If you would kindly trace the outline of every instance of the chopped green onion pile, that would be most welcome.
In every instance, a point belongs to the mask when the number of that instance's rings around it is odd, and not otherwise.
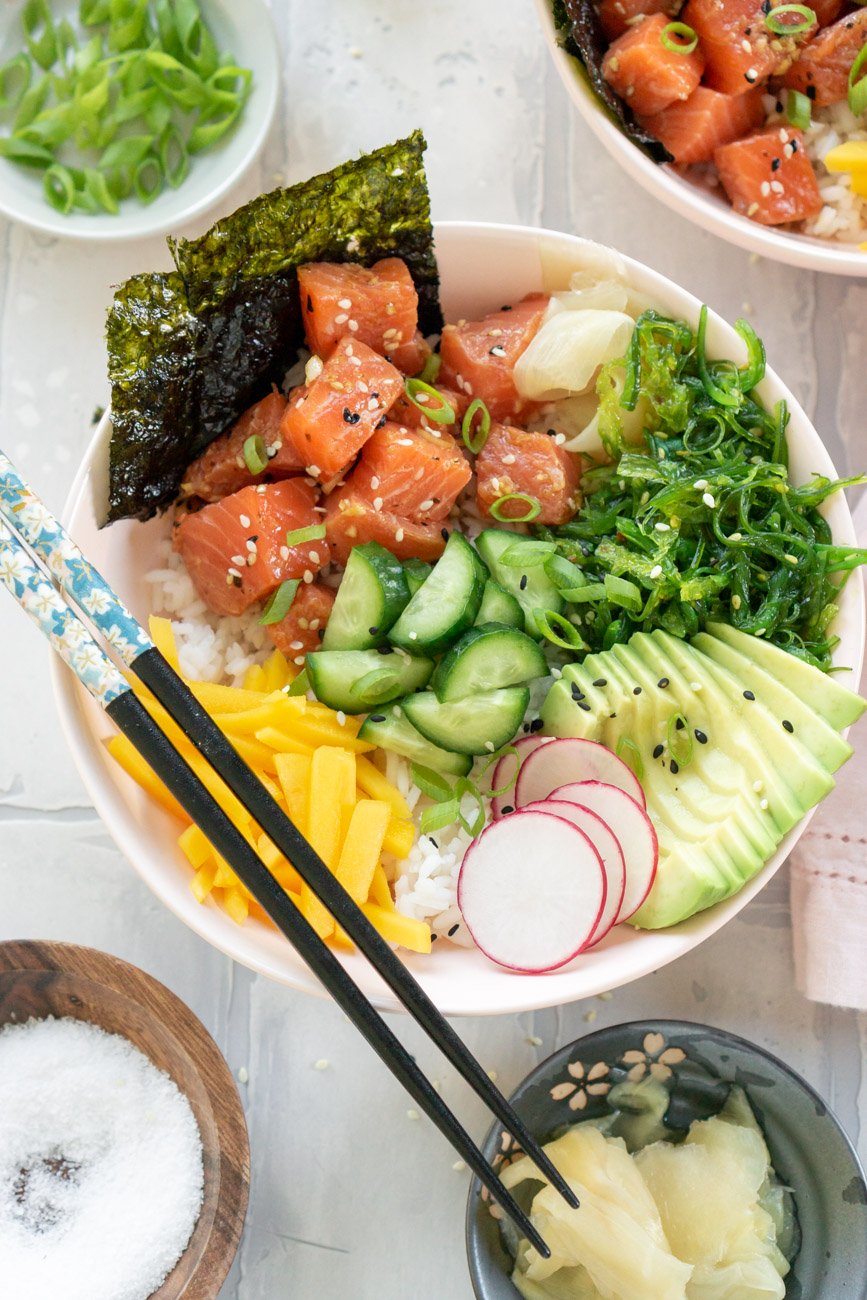
[[[45,199],[59,212],[118,213],[120,202],[134,195],[144,204],[152,202],[166,187],[178,188],[187,177],[193,156],[214,146],[236,125],[249,95],[253,73],[236,65],[231,55],[220,53],[196,0],[80,0],[77,29],[66,18],[55,22],[49,0],[26,0],[20,16],[25,48],[0,67],[0,121],[7,130],[0,138],[0,156],[42,174]]]
[[[485,799],[506,795],[516,783],[520,760],[517,748],[509,745],[491,756],[481,769],[480,776],[505,755],[515,755],[516,761],[511,779],[501,788],[483,792],[474,781],[466,777],[460,778],[452,785],[439,773],[421,764],[413,763],[411,767],[412,781],[434,803],[422,811],[419,824],[422,834],[428,834],[458,821],[473,838],[480,834],[485,825],[487,816]],[[464,814],[461,804],[465,796],[470,796],[476,807],[471,816]]]
[[[737,327],[748,349],[747,366],[708,359],[705,350],[706,312],[695,334],[686,324],[647,311],[639,318],[627,358],[604,367],[599,382],[601,432],[614,463],[594,465],[584,474],[585,503],[578,517],[560,528],[536,527],[536,537],[556,544],[558,553],[545,557],[545,571],[567,602],[563,617],[587,647],[596,651],[627,640],[635,631],[662,628],[679,637],[691,636],[709,621],[720,620],[764,638],[828,672],[837,638],[829,634],[841,586],[854,568],[867,562],[867,551],[834,544],[829,526],[817,508],[836,490],[867,481],[864,477],[835,482],[819,474],[799,488],[789,482],[785,403],[768,412],[751,393],[764,374],[764,351],[753,330],[743,321]],[[634,410],[640,400],[644,424],[644,445],[630,447],[623,442],[620,404]],[[572,638],[550,616],[544,634]],[[626,371],[622,397],[618,399],[611,374]]]

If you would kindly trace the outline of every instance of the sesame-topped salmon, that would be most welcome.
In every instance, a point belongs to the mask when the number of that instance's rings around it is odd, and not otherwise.
[[[515,363],[538,331],[549,302],[548,294],[533,293],[511,307],[505,307],[478,320],[445,325],[439,350],[443,361],[438,380],[447,387],[456,389],[470,399],[479,398],[484,401],[493,419],[515,418],[533,407],[519,396],[512,376]]]
[[[267,632],[277,649],[281,651],[289,661],[301,665],[306,653],[320,648],[323,635],[335,598],[335,591],[321,583],[302,583],[298,588],[289,611],[280,622],[266,626]]]
[[[181,487],[181,497],[197,497],[207,502],[214,502],[264,477],[283,478],[303,472],[303,467],[292,444],[284,440],[280,426],[288,401],[280,392],[273,391],[247,410],[227,433],[214,440],[200,457],[189,466]],[[268,461],[267,468],[256,474],[248,466],[243,452],[250,437],[259,438]]]
[[[765,225],[776,225],[805,219],[817,215],[823,205],[814,170],[805,152],[803,133],[794,128],[771,126],[748,137],[723,146],[715,151],[714,158],[721,182],[735,210]]]
[[[501,522],[528,516],[528,510],[536,502],[542,509],[531,518],[537,524],[559,525],[568,522],[577,511],[580,474],[579,458],[558,445],[553,436],[543,432],[533,432],[503,424],[492,424],[488,437],[476,460],[477,500],[482,513],[490,517],[492,505],[502,497],[520,493],[521,499],[502,503],[498,510]]]
[[[339,341],[317,377],[308,377],[305,394],[288,403],[281,425],[281,433],[291,445],[310,476],[326,484],[347,469],[361,448],[390,409],[404,388],[404,379],[398,370],[366,344],[350,336]]]
[[[701,48],[689,49],[678,43],[679,39],[666,32],[670,20],[666,14],[659,13],[639,20],[612,43],[603,60],[602,72],[605,79],[637,114],[650,115],[660,112],[673,103],[686,100],[699,84],[705,63]],[[676,46],[672,49],[663,42],[666,38]]]
[[[421,356],[420,370],[424,363],[423,342],[418,334],[418,295],[406,264],[401,258],[391,257],[379,261],[369,268],[352,263],[314,263],[299,267],[298,274],[305,334],[311,351],[325,359],[342,338],[353,337],[383,356],[398,356],[413,366]]]
[[[372,502],[375,508],[383,509],[417,522],[438,521],[446,517],[459,494],[472,477],[471,467],[455,439],[445,431],[416,429],[388,422],[373,434],[363,448],[358,464],[347,481],[353,492]]]
[[[867,41],[867,9],[861,8],[819,31],[804,49],[800,57],[783,77],[783,85],[807,95],[818,108],[846,100],[848,92],[848,79],[851,68],[860,51]]]
[[[304,479],[297,477],[280,482],[244,487],[230,496],[185,515],[175,530],[174,545],[181,555],[199,596],[215,614],[239,615],[252,604],[269,596],[283,581],[315,573],[330,562],[330,549],[326,538],[289,546],[286,535],[298,529],[321,524],[323,516],[315,510],[316,488]]]
[[[598,7],[598,13],[603,30],[608,40],[613,42],[642,18],[655,14],[664,14],[669,21],[676,16],[682,5],[682,0],[602,0]]]
[[[680,17],[696,34],[706,62],[704,84],[709,88],[731,95],[743,94],[787,68],[815,26],[806,29],[796,37],[776,34],[765,22],[771,10],[767,0],[689,0]]]
[[[717,148],[760,126],[764,120],[763,95],[761,87],[733,97],[700,85],[686,101],[676,103],[657,114],[641,119],[642,125],[663,143],[677,164],[691,164],[711,161]]]
[[[325,522],[333,559],[336,563],[345,565],[353,546],[376,540],[398,558],[403,560],[414,558],[430,562],[440,557],[445,547],[448,531],[439,523],[417,522],[382,508],[378,509],[367,497],[354,490],[350,480],[327,497]]]

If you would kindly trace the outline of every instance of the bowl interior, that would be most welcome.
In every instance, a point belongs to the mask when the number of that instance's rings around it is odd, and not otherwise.
[[[160,812],[116,766],[100,744],[111,728],[64,667],[51,665],[62,721],[77,764],[97,807],[119,845],[150,886],[176,914],[212,944],[253,969],[295,987],[320,992],[320,986],[276,931],[254,920],[239,928],[215,904],[198,905],[189,889],[189,869],[176,844],[177,824]],[[806,825],[807,818],[790,832],[770,862],[739,894],[670,931],[640,932],[621,926],[576,962],[546,976],[518,975],[496,967],[475,950],[439,945],[429,957],[406,954],[404,960],[439,1007],[448,1014],[494,1014],[559,1005],[625,984],[663,966],[704,940],[744,907],[783,862]],[[480,313],[535,289],[565,287],[571,271],[594,261],[599,247],[572,236],[520,227],[444,223],[436,229],[444,311],[448,320]],[[168,529],[167,520],[118,524],[101,531],[97,525],[105,500],[104,464],[109,428],[106,417],[87,455],[67,505],[66,520],[83,550],[143,621],[149,612],[145,573],[154,566],[155,543]],[[835,474],[828,455],[798,402],[771,371],[759,391],[767,405],[785,397],[791,410],[790,443],[792,475],[800,481],[814,473]],[[863,643],[863,596],[860,584],[851,583],[844,589],[835,630],[841,638],[835,657],[843,681],[860,672]],[[700,306],[698,300],[640,263],[623,259],[630,284],[660,309],[697,323]],[[397,1010],[397,1003],[365,961],[355,954],[340,957],[360,987],[381,1007]],[[707,341],[712,351],[742,359],[744,346],[729,325],[711,313]],[[838,541],[855,543],[851,517],[843,495],[830,499],[826,513]]]
[[[249,1185],[249,1149],[243,1112],[232,1075],[212,1039],[192,1012],[163,985],[125,962],[97,951],[64,944],[24,942],[0,943],[0,1025],[53,1016],[78,1018],[126,1038],[170,1076],[189,1101],[199,1128],[203,1145],[204,1189],[202,1209],[186,1250],[167,1279],[153,1295],[153,1300],[176,1300],[178,1296],[215,1294],[231,1266],[243,1228]]]
[[[101,240],[140,238],[171,229],[213,204],[241,175],[264,143],[276,106],[279,83],[278,49],[270,13],[263,0],[201,0],[201,8],[220,49],[231,52],[240,66],[253,69],[254,78],[250,96],[237,127],[212,149],[193,157],[189,176],[178,189],[167,188],[147,207],[134,198],[123,201],[119,215],[73,212],[64,216],[52,208],[44,198],[41,174],[0,159],[0,211],[30,226],[58,235]],[[20,4],[8,3],[0,7],[0,65],[24,48]],[[79,0],[53,0],[51,8],[55,23],[68,18],[76,32],[82,31],[77,20]]]
[[[680,173],[670,165],[658,165],[628,139],[602,106],[590,86],[578,61],[561,48],[553,17],[551,0],[535,0],[549,51],[569,96],[581,116],[606,149],[635,181],[669,207],[711,232],[742,248],[796,267],[859,277],[867,276],[867,255],[858,245],[810,236],[789,230],[763,226],[736,213],[720,190],[709,188]]]
[[[788,1300],[825,1296],[840,1300],[862,1300],[867,1267],[867,1185],[858,1158],[835,1117],[812,1089],[779,1060],[734,1035],[708,1027],[681,1022],[663,1022],[612,1026],[567,1045],[532,1072],[511,1097],[516,1109],[537,1136],[546,1139],[563,1126],[606,1111],[604,1096],[583,1096],[584,1108],[576,1108],[584,1087],[574,1076],[581,1066],[603,1080],[620,1080],[628,1071],[658,1070],[672,1096],[668,1119],[678,1129],[719,1110],[732,1083],[743,1086],[766,1137],[775,1171],[795,1195],[801,1243],[792,1271],[786,1280]],[[488,1201],[483,1200],[478,1181],[470,1189],[467,1213],[467,1242],[470,1271],[477,1300],[516,1300],[519,1294],[509,1277],[513,1265]],[[502,1129],[495,1124],[483,1145],[489,1160],[502,1153]]]

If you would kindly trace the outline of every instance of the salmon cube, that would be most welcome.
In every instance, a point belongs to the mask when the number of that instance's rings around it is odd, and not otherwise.
[[[823,205],[813,167],[805,152],[803,134],[794,128],[773,126],[717,149],[714,158],[721,182],[735,210],[764,225],[775,225],[802,220],[817,215]]]
[[[181,497],[197,497],[207,502],[214,502],[266,476],[279,478],[301,473],[303,469],[292,447],[286,447],[280,429],[281,421],[286,409],[287,399],[275,390],[248,409],[227,433],[215,439],[200,457],[190,464],[181,487]],[[252,474],[245,461],[244,447],[250,437],[261,437],[269,461],[267,469],[260,475]]]
[[[576,513],[580,473],[579,458],[560,447],[551,435],[543,432],[532,432],[501,424],[493,424],[488,438],[476,459],[477,501],[484,515],[491,516],[491,507],[500,497],[519,493],[539,503],[542,509],[532,522],[540,524],[558,525],[568,522]],[[503,519],[518,518],[527,513],[529,502],[520,500],[503,504],[498,511]]]
[[[449,532],[438,524],[416,522],[383,509],[377,510],[369,499],[354,491],[351,480],[328,496],[325,519],[328,539],[334,561],[344,566],[354,545],[377,541],[399,559],[417,558],[426,561],[433,561],[442,554]]]
[[[432,350],[420,332],[416,330],[415,334],[411,339],[392,348],[387,348],[385,354],[387,359],[408,377],[415,377],[420,374],[431,354]]]
[[[704,82],[710,88],[732,96],[743,93],[785,70],[813,28],[795,37],[777,35],[765,24],[767,0],[688,0],[681,19],[696,32],[706,63]]]
[[[663,34],[670,21],[667,15],[660,13],[645,18],[631,27],[611,45],[603,60],[602,69],[604,78],[636,114],[651,115],[660,112],[674,103],[686,100],[699,84],[704,67],[704,58],[700,46],[688,53],[685,48],[670,50],[663,42]]]
[[[516,362],[539,329],[549,301],[548,295],[534,292],[512,307],[504,307],[480,320],[446,325],[442,334],[440,349],[442,363],[439,378],[446,387],[455,388],[470,399],[479,398],[484,401],[493,419],[515,418],[532,408],[532,404],[521,398],[514,384],[513,371]]]
[[[658,13],[666,15],[669,21],[677,15],[681,6],[682,0],[602,0],[597,9],[604,33],[609,42],[613,42],[642,18]]]
[[[809,7],[815,12],[818,25],[820,29],[834,23],[840,16],[844,8],[844,0],[813,0]]]
[[[867,9],[861,8],[819,31],[803,50],[800,56],[783,77],[783,85],[807,95],[818,108],[847,100],[848,94],[848,76],[854,61],[867,40]]]
[[[288,613],[278,623],[266,625],[267,632],[276,647],[292,663],[299,664],[306,653],[319,649],[326,624],[335,600],[335,592],[323,583],[300,583]]]
[[[281,425],[281,431],[310,476],[324,482],[332,480],[346,469],[404,389],[404,379],[397,369],[362,341],[348,337],[339,342],[317,377],[307,384],[305,395],[288,403]]]
[[[417,338],[418,296],[410,273],[403,259],[391,257],[378,261],[369,269],[355,263],[315,263],[301,266],[298,271],[305,335],[311,351],[323,358],[328,357],[339,340],[352,336],[384,357],[405,345],[414,345],[413,361],[420,352]]]
[[[446,517],[459,494],[472,477],[471,467],[456,441],[446,432],[412,429],[389,422],[374,433],[363,448],[358,464],[347,481],[353,492],[393,513],[418,522],[437,521]]]
[[[677,103],[657,114],[639,119],[642,126],[665,146],[676,163],[683,165],[711,161],[717,147],[739,138],[760,126],[765,120],[762,89],[757,88],[744,94],[728,95],[699,85],[686,101]]]
[[[322,515],[315,510],[316,489],[304,479],[298,477],[275,483],[244,487],[230,496],[184,515],[175,530],[174,545],[182,557],[199,596],[215,614],[239,615],[252,604],[269,596],[284,581],[314,573],[330,562],[330,549],[326,539],[288,546],[287,533],[322,523]]]

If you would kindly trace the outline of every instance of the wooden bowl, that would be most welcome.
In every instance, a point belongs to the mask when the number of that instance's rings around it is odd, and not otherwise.
[[[50,1016],[83,1019],[106,1031],[124,1036],[172,1079],[191,1104],[203,1144],[204,1190],[201,1212],[185,1252],[150,1300],[214,1300],[236,1255],[244,1223],[249,1193],[249,1145],[245,1119],[234,1080],[214,1041],[191,1010],[161,983],[132,965],[97,950],[56,942],[12,941],[0,943],[0,1025]]]

